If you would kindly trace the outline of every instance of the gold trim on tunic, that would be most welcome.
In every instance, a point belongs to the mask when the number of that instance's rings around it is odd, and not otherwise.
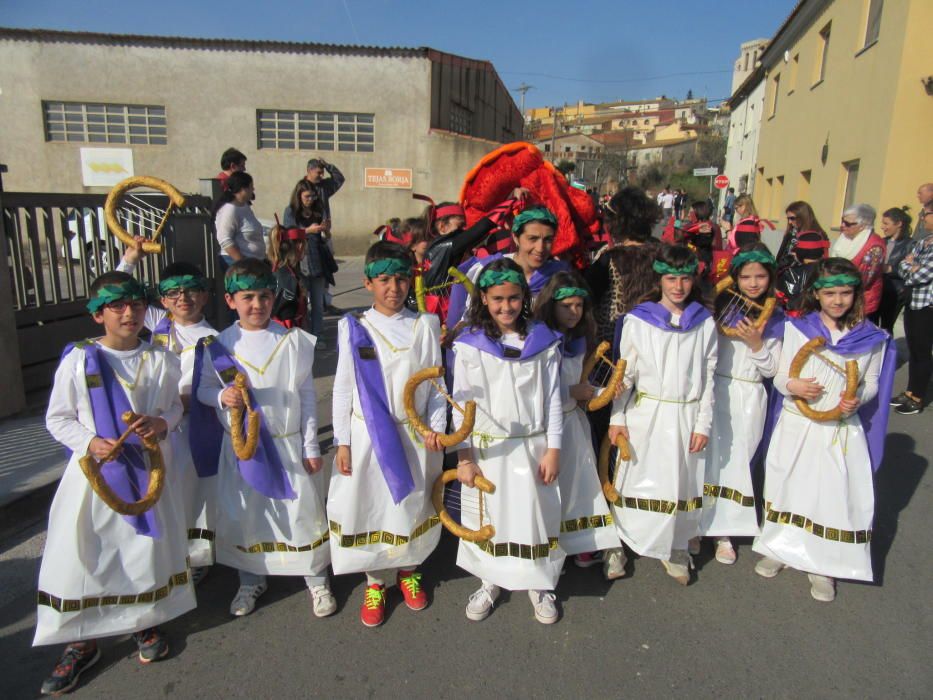
[[[340,547],[349,548],[380,544],[392,546],[400,546],[422,536],[440,524],[440,519],[437,515],[433,515],[419,525],[408,535],[401,535],[381,530],[351,534],[342,535],[342,526],[334,521],[330,521],[330,531],[336,537],[335,541]]]
[[[201,539],[209,541],[214,541],[215,537],[214,531],[200,528],[189,528],[187,532],[187,536],[189,540],[194,540]]]
[[[787,511],[776,511],[771,508],[772,503],[767,503],[765,517],[767,521],[782,525],[793,525],[813,535],[832,541],[850,544],[865,544],[871,541],[872,533],[871,529],[853,531],[849,530],[828,527],[814,522],[805,516]]]
[[[569,533],[576,532],[603,527],[609,527],[614,524],[614,520],[611,514],[586,516],[568,520],[562,522],[560,528],[560,533]]]
[[[702,497],[697,497],[687,500],[670,501],[666,500],[628,497],[623,497],[616,503],[616,507],[622,507],[671,515],[677,512],[687,512],[702,509]]]
[[[558,544],[558,538],[548,538],[548,542],[543,544],[525,544],[510,542],[498,543],[488,540],[474,543],[477,548],[489,555],[495,557],[511,557],[529,560],[548,557],[551,550],[555,549]]]
[[[329,532],[325,532],[322,537],[312,543],[298,546],[289,544],[284,542],[271,541],[256,543],[249,546],[236,545],[236,549],[241,552],[251,554],[264,553],[279,553],[283,552],[298,553],[308,552],[318,548],[327,542],[330,536]]]
[[[52,608],[60,613],[78,612],[85,609],[117,605],[150,604],[165,599],[174,588],[188,584],[189,580],[188,570],[171,576],[167,584],[153,591],[137,594],[92,596],[79,599],[67,599],[59,598],[43,591],[38,591],[37,600],[38,605],[44,605]]]
[[[735,489],[728,487],[708,483],[704,484],[703,493],[703,497],[720,498],[732,501],[744,507],[754,507],[755,501],[753,496],[747,496]]]

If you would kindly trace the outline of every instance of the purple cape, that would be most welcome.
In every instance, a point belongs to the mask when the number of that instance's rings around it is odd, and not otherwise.
[[[230,386],[237,371],[247,374],[213,335],[199,340],[197,346],[192,381],[191,401],[189,406],[190,416],[189,445],[195,466],[200,477],[209,477],[217,474],[224,431],[215,409],[202,404],[197,397],[203,366],[203,358],[205,347],[210,354],[215,371],[226,386]],[[255,453],[250,460],[237,460],[240,473],[246,483],[256,491],[271,499],[290,500],[297,497],[290,483],[273,438],[269,432],[261,407],[252,390],[247,388],[251,406],[260,414],[260,439]],[[247,411],[243,411],[243,434],[247,429]]]
[[[122,413],[132,410],[128,397],[116,378],[114,371],[102,357],[99,346],[92,341],[82,346],[85,353],[85,372],[96,435],[108,439],[118,439],[127,426],[122,420]],[[122,451],[116,459],[103,465],[100,472],[108,486],[124,501],[133,502],[139,500],[149,487],[149,476],[141,440],[134,433],[124,442]],[[140,516],[122,516],[124,520],[132,526],[138,534],[157,538],[161,535],[152,509]],[[62,355],[66,355],[75,347],[70,344]]]
[[[493,339],[488,336],[480,329],[476,327],[467,328],[458,336],[454,343],[454,347],[459,343],[471,346],[477,349],[507,361],[524,360],[533,357],[552,346],[561,341],[561,335],[552,330],[542,323],[533,323],[526,337],[524,345],[520,353],[511,348],[506,348],[499,339]]]
[[[826,347],[840,355],[852,355],[864,353],[883,343],[885,347],[877,394],[874,399],[859,406],[857,414],[865,432],[873,472],[880,468],[883,458],[889,412],[889,402],[891,397],[896,366],[896,348],[893,340],[887,333],[868,321],[862,321],[842,337],[836,345],[832,343],[830,333],[820,318],[819,313],[813,312],[801,318],[789,318],[790,323],[809,339],[820,336],[826,340]],[[771,389],[764,433],[762,441],[761,459],[764,460],[766,449],[782,409],[784,396],[778,391]]]
[[[540,268],[534,271],[528,283],[532,296],[538,295],[549,280],[556,272],[570,270],[569,265],[565,262],[557,260],[549,260]],[[451,289],[446,325],[451,328],[461,321],[465,310],[468,296],[465,287],[461,284],[454,284]],[[457,267],[464,275],[477,263],[481,264],[483,269],[495,260],[502,258],[504,254],[496,254],[483,258],[472,257]]]
[[[170,335],[172,330],[172,321],[170,316],[167,313],[152,330],[151,335],[152,343],[164,347],[168,347]]]
[[[586,340],[585,336],[574,338],[562,333],[561,349],[562,357],[574,358],[586,352]]]
[[[394,502],[397,505],[414,490],[415,486],[396,422],[389,405],[383,372],[372,340],[366,330],[354,315],[348,314],[344,317],[348,323],[355,377],[364,421],[373,446],[374,453]]]

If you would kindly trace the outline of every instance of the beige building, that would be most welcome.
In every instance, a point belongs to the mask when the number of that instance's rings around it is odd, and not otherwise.
[[[372,230],[390,216],[414,216],[422,207],[410,197],[413,191],[430,194],[438,200],[456,198],[465,173],[487,152],[522,135],[522,116],[491,63],[447,54],[428,48],[386,48],[279,42],[118,35],[0,28],[0,158],[9,170],[2,176],[6,191],[105,193],[82,160],[82,149],[114,149],[114,168],[161,177],[187,192],[199,192],[199,179],[217,175],[221,153],[232,145],[245,153],[256,184],[255,208],[260,218],[270,219],[284,208],[310,157],[321,157],[337,165],[346,177],[346,185],[331,201],[338,252],[361,251]],[[367,168],[377,175],[393,169],[392,177],[365,177]]]
[[[930,155],[933,151],[933,98],[930,32],[933,25],[933,3],[929,0],[804,0],[799,3],[760,57],[764,86],[763,114],[756,160],[754,198],[763,217],[782,218],[786,205],[797,198],[810,202],[824,228],[837,228],[842,210],[851,203],[867,202],[880,211],[907,203],[916,208],[916,186],[931,179]]]

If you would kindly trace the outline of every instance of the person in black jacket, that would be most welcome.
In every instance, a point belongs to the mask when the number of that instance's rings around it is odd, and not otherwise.
[[[905,286],[898,270],[899,263],[910,251],[912,246],[911,233],[912,218],[906,211],[910,208],[906,206],[900,208],[890,208],[882,214],[880,231],[886,243],[886,257],[884,266],[881,304],[879,308],[879,326],[893,335],[894,325],[904,307],[909,296],[905,291]]]

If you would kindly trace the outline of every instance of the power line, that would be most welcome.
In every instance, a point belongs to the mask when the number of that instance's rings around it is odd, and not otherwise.
[[[599,83],[618,84],[658,80],[677,77],[681,77],[733,73],[731,69],[723,70],[688,72],[684,72],[653,76],[633,78],[607,80],[599,79],[590,79],[561,76],[557,76],[549,74],[517,71],[498,71],[503,75],[513,75],[532,76],[565,81],[587,83]]]

